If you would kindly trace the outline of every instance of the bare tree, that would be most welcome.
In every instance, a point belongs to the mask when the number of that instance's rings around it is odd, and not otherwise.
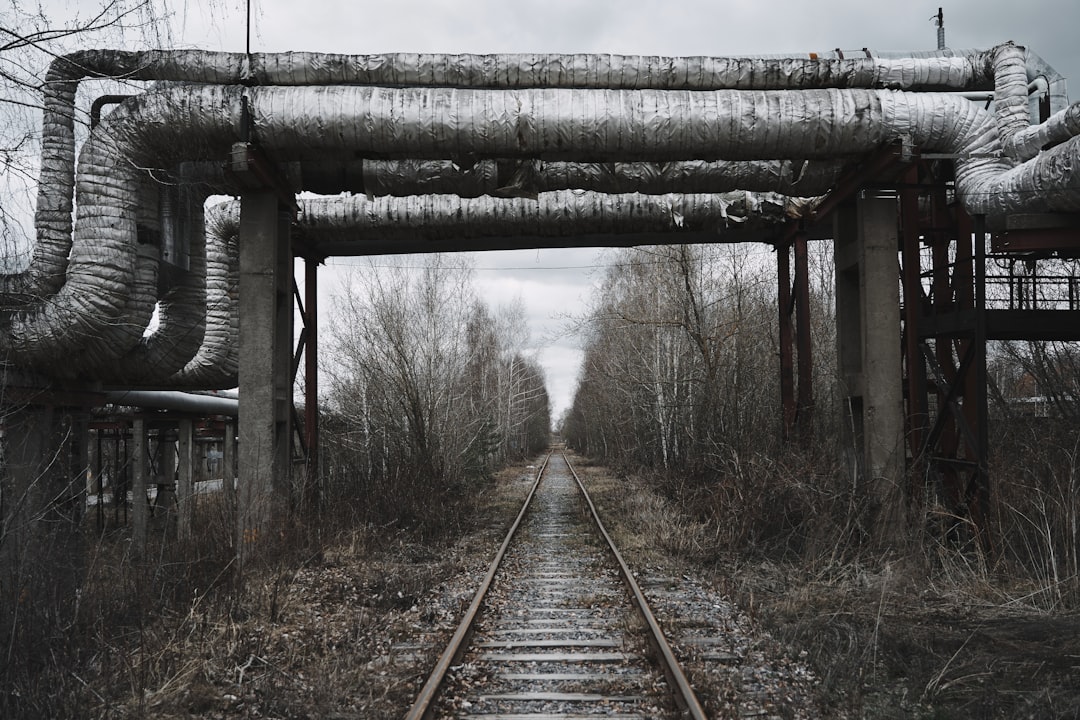
[[[60,637],[75,615],[84,551],[78,528],[84,504],[79,423],[78,416],[48,405],[34,405],[32,394],[15,397],[10,386],[10,370],[0,357],[0,648],[5,660],[0,664],[9,674],[27,669],[34,657],[45,657],[56,649],[52,638]],[[59,55],[89,46],[169,45],[169,0],[99,0],[92,2],[53,4],[10,2],[0,12],[0,273],[16,272],[27,266],[33,247],[34,196],[40,167],[42,91],[48,66]],[[84,90],[74,119],[77,133],[85,134],[89,124],[89,104]],[[0,296],[0,319],[9,311],[9,298]],[[116,84],[112,81],[94,80],[92,90],[101,92],[102,82]]]
[[[366,471],[359,491],[377,513],[406,520],[441,516],[431,508],[512,455],[519,456],[536,448],[538,434],[547,442],[547,395],[538,366],[522,356],[508,353],[506,336],[522,333],[517,320],[501,324],[471,292],[469,265],[451,256],[431,256],[410,262],[420,267],[367,267],[350,278],[341,294],[331,331],[335,364],[330,398],[351,454]]]
[[[90,46],[167,47],[172,43],[171,19],[173,13],[171,0],[99,0],[50,6],[48,11],[39,3],[12,2],[0,12],[0,272],[11,272],[28,262],[32,241],[33,194],[38,177],[41,135],[41,93],[47,67],[56,58],[68,52]],[[75,120],[78,133],[84,136],[90,121],[90,101],[85,99],[79,103]],[[118,81],[100,79],[92,83],[97,93],[117,91]]]

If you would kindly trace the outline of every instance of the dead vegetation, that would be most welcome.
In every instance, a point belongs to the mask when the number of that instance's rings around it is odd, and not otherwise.
[[[999,465],[997,477],[1043,477],[1041,493],[1022,483],[1003,483],[997,492],[999,536],[1007,539],[992,557],[973,546],[931,537],[909,547],[875,552],[848,501],[823,478],[784,472],[778,463],[772,476],[741,487],[757,491],[729,495],[727,505],[704,503],[705,495],[673,493],[671,485],[631,475],[597,485],[594,494],[634,563],[680,567],[706,578],[794,654],[804,653],[819,677],[823,717],[916,718],[1075,718],[1080,716],[1080,691],[1076,682],[1080,659],[1080,600],[1069,564],[1068,537],[1054,535],[1068,530],[1069,502],[1060,492],[1058,505],[1047,504],[1047,477],[1069,478],[1071,453],[1049,453],[1044,443],[1041,461],[1017,467],[1014,475]],[[587,468],[592,475],[603,477],[606,470]]]
[[[443,636],[453,631],[476,574],[483,574],[502,517],[510,517],[526,485],[511,474],[481,485],[456,508],[445,508],[445,528],[467,528],[462,535],[385,527],[324,516],[320,541],[307,528],[293,527],[258,566],[237,574],[220,514],[203,507],[200,540],[187,544],[156,544],[143,562],[132,558],[124,531],[112,531],[94,539],[76,619],[65,627],[53,626],[52,636],[33,658],[17,654],[5,666],[0,715],[5,718],[398,718],[413,699],[437,655]]]

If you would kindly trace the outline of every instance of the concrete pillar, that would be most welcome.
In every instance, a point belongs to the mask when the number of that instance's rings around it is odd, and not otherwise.
[[[853,205],[839,209],[835,223],[836,249],[838,366],[844,403],[846,439],[850,444],[849,460],[854,460],[856,477],[862,480],[874,533],[881,540],[890,541],[901,529],[899,523],[904,508],[903,481],[905,470],[901,349],[900,344],[898,203],[894,196],[861,195]]]
[[[191,419],[186,418],[179,421],[177,449],[178,456],[177,467],[177,536],[180,541],[190,540],[194,515],[194,486],[193,423]]]
[[[133,549],[136,555],[140,555],[145,551],[148,534],[149,508],[146,491],[148,460],[148,439],[145,419],[135,418],[133,422],[132,435],[131,461],[132,529]]]
[[[239,394],[238,533],[240,559],[244,558],[247,548],[268,536],[268,528],[281,508],[289,482],[292,391],[291,367],[293,334],[292,275],[292,257],[289,242],[289,216],[282,212],[276,194],[265,191],[248,191],[241,197],[240,260]]]
[[[895,197],[862,197],[858,202],[862,252],[863,373],[864,395],[865,469],[879,499],[903,497],[900,491],[904,469],[904,437],[899,298],[898,226],[897,221],[898,205]]]

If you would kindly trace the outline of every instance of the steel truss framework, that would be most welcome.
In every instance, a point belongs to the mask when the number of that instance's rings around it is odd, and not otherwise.
[[[924,160],[911,148],[889,146],[848,175],[820,207],[813,221],[821,221],[861,190],[892,190],[896,194],[901,307],[900,338],[909,500],[915,508],[934,501],[944,506],[945,532],[978,540],[987,549],[994,548],[987,521],[990,495],[987,342],[999,340],[1044,341],[1080,341],[1080,280],[1075,275],[1053,278],[1038,275],[1038,261],[1050,258],[1080,258],[1080,217],[1069,215],[1011,216],[1004,231],[988,234],[980,217],[969,217],[952,197],[952,164],[948,159]],[[813,409],[805,244],[807,224],[792,224],[777,243],[780,366],[784,437],[806,446],[811,442],[809,416]],[[1039,287],[1056,281],[1060,286],[1053,302],[1047,302]],[[790,248],[795,249],[794,281],[791,274]],[[987,275],[987,268],[1006,268],[1009,272]]]

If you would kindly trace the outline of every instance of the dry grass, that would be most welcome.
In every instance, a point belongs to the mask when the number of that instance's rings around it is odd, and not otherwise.
[[[931,538],[903,549],[874,550],[855,504],[825,474],[800,476],[794,472],[753,479],[779,488],[752,490],[750,479],[718,481],[725,500],[703,505],[698,496],[671,490],[671,485],[606,474],[603,469],[584,465],[592,491],[619,542],[641,562],[656,566],[687,567],[710,576],[715,586],[763,624],[795,653],[806,652],[819,677],[828,715],[881,718],[1080,718],[1080,690],[1076,690],[1075,669],[1080,653],[1076,596],[1064,571],[1073,556],[1056,537],[1071,516],[1062,492],[1056,506],[1035,492],[1018,484],[999,490],[1000,530],[1010,542],[994,557]],[[779,515],[756,529],[752,523],[771,511]],[[1061,479],[1072,477],[1059,463],[1055,471]]]
[[[319,534],[294,522],[242,577],[236,571],[224,514],[211,507],[201,508],[197,540],[186,544],[154,542],[142,562],[133,558],[123,531],[98,536],[88,549],[87,575],[81,589],[79,614],[64,633],[56,633],[38,664],[16,657],[5,668],[0,713],[3,718],[145,718],[200,717],[376,718],[401,716],[433,664],[440,633],[451,633],[467,592],[458,587],[487,564],[493,535],[487,526],[519,501],[523,485],[515,475],[498,483],[477,485],[474,497],[462,498],[461,515],[443,521],[471,529],[459,538],[430,539],[429,528],[412,532],[350,522],[348,517],[322,516]]]

